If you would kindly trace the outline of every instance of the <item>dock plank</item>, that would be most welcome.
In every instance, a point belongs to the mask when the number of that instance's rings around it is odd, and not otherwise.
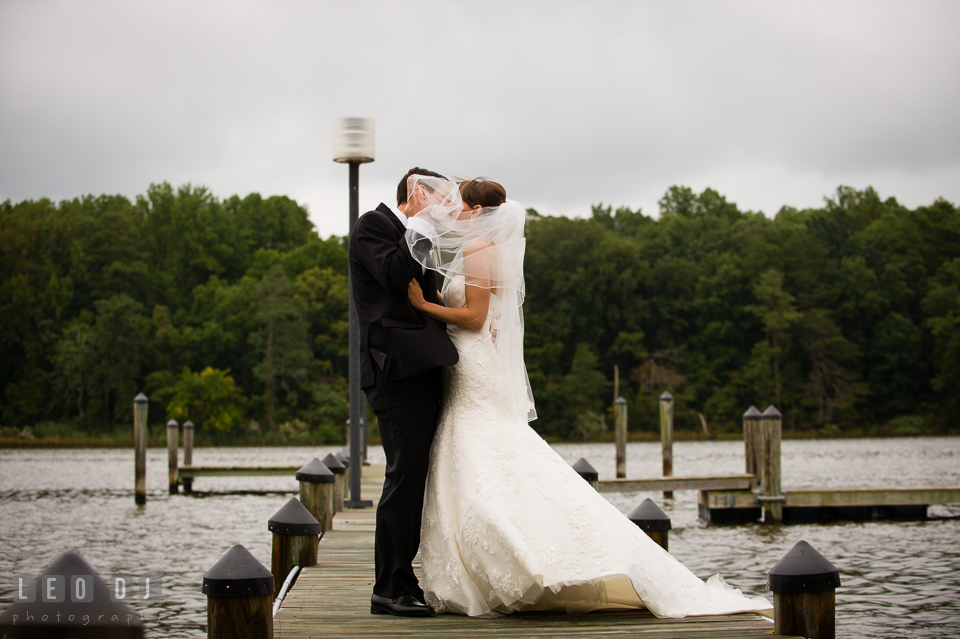
[[[649,636],[659,639],[730,638],[746,639],[771,637],[774,624],[756,614],[692,617],[681,619],[660,619],[645,610],[595,612],[583,615],[537,612],[521,613],[489,619],[478,619],[449,614],[428,618],[409,618],[369,614],[369,601],[374,579],[374,549],[375,508],[359,510],[344,510],[335,517],[333,530],[325,534],[320,542],[317,566],[304,568],[274,619],[274,637],[288,639],[304,639],[314,637],[368,638],[389,639],[395,637],[521,637],[525,638],[546,637]],[[382,467],[365,467],[362,485],[363,498],[378,502],[382,483]],[[414,566],[419,576],[419,561]]]
[[[798,488],[786,490],[786,506],[801,507],[826,506],[921,505],[960,504],[960,486],[926,486],[924,487],[859,487],[837,488]]]

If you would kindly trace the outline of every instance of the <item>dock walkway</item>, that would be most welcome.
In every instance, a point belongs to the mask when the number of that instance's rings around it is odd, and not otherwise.
[[[474,619],[458,615],[447,614],[425,619],[407,618],[370,614],[369,605],[374,573],[373,539],[375,523],[375,508],[382,488],[383,466],[370,466],[363,469],[362,498],[373,500],[374,508],[343,511],[335,517],[333,531],[324,535],[319,544],[318,565],[304,569],[273,620],[275,638],[302,639],[313,637],[375,637],[382,639],[397,637],[591,637],[608,635],[649,636],[660,639],[749,638],[770,637],[773,633],[773,623],[755,614],[659,619],[646,611],[597,612],[575,616],[559,613],[520,613],[493,619]]]

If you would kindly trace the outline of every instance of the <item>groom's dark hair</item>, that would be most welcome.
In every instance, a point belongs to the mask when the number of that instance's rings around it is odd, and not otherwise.
[[[401,180],[397,189],[397,203],[398,205],[406,203],[408,198],[407,185],[408,178],[412,175],[420,175],[445,179],[445,176],[435,172],[417,167],[414,167],[407,172]]]

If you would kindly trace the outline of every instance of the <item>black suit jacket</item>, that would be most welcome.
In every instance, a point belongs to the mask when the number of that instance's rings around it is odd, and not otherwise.
[[[359,320],[360,340],[361,387],[367,388],[374,385],[374,366],[379,368],[387,380],[397,380],[441,366],[458,363],[458,353],[446,333],[445,324],[416,311],[408,301],[407,285],[414,277],[420,284],[427,301],[435,302],[437,293],[435,271],[427,270],[425,274],[420,265],[411,255],[404,236],[405,228],[388,206],[381,203],[378,208],[361,216],[350,234],[349,250],[350,284]]]

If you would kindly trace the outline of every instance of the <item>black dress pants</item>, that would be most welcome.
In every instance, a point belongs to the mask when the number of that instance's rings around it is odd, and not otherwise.
[[[375,384],[364,390],[378,420],[380,437],[386,456],[385,478],[382,495],[376,513],[375,550],[376,580],[373,593],[390,599],[411,594],[422,601],[423,592],[411,566],[420,545],[420,532],[429,455],[440,409],[442,368],[435,369],[400,380],[385,380],[379,370],[375,370]]]

